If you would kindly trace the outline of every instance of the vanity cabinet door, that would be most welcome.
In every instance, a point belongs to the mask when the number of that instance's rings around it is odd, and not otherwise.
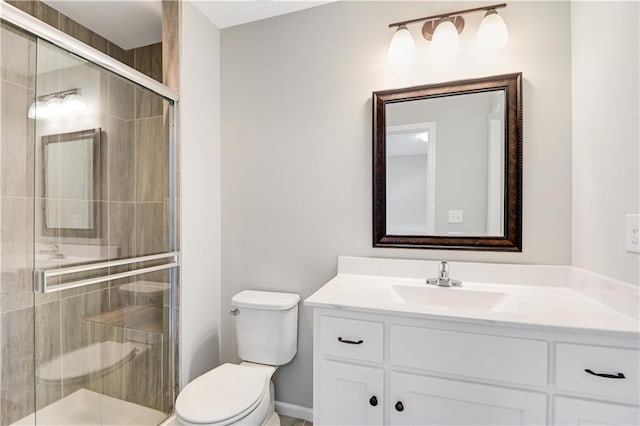
[[[383,421],[383,411],[384,407],[383,388],[384,373],[383,369],[355,365],[323,359],[321,362],[320,393],[321,406],[319,410],[320,419],[314,419],[314,423],[324,425],[381,425]]]
[[[560,426],[601,425],[636,425],[640,424],[640,409],[636,407],[605,402],[565,397],[555,397],[554,425]]]
[[[391,394],[388,400],[392,425],[546,425],[546,395],[540,393],[524,391],[488,385],[402,373],[391,372]]]

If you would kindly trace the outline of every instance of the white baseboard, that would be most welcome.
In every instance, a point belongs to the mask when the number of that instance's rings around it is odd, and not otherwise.
[[[306,420],[313,423],[313,409],[288,403],[277,401],[275,401],[275,409],[277,413],[287,416]]]

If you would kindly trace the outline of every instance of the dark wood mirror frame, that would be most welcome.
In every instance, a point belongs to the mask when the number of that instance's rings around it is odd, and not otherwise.
[[[522,73],[515,73],[490,77],[406,88],[373,92],[373,247],[502,251],[522,252]],[[505,111],[504,196],[504,236],[431,236],[387,235],[386,230],[386,126],[385,108],[388,104],[439,97],[492,91],[505,90]]]
[[[101,147],[101,138],[102,132],[100,128],[62,134],[58,134],[42,136],[41,163],[41,188],[43,201],[41,207],[42,235],[50,237],[91,238],[96,238],[100,236],[101,222],[101,204],[96,200],[101,200],[101,182],[102,178]],[[46,181],[46,146],[55,143],[68,142],[87,139],[91,141],[93,152],[92,176],[93,196],[92,205],[93,227],[86,229],[61,228],[51,227],[47,226],[47,203],[48,195],[46,190],[47,186]]]

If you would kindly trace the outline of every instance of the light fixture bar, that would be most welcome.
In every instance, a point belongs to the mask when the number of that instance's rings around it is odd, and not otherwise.
[[[498,4],[487,6],[473,8],[457,11],[435,15],[403,21],[393,23],[389,24],[389,28],[396,27],[413,23],[431,20],[449,17],[458,15],[480,11],[487,11],[505,7],[508,5],[505,3]]]
[[[73,94],[80,94],[80,89],[76,88],[72,89],[70,89],[38,96],[36,99],[40,101],[44,101],[55,98],[63,98],[68,95]]]

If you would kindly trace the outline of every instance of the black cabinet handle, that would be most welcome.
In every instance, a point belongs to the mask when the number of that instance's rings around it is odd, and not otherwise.
[[[395,405],[395,407],[396,411],[400,412],[404,411],[404,406],[402,402],[401,401],[397,401]]]
[[[592,375],[605,378],[616,379],[624,379],[626,378],[624,374],[622,373],[613,374],[601,373],[597,373],[589,369],[585,369],[584,371]]]
[[[363,343],[365,341],[361,340],[362,339],[355,341],[357,340],[343,339],[342,337],[338,337],[338,341],[342,343],[349,344],[353,344],[358,345]]]
[[[378,401],[376,396],[372,396],[369,400],[370,405],[374,407],[378,405]]]

